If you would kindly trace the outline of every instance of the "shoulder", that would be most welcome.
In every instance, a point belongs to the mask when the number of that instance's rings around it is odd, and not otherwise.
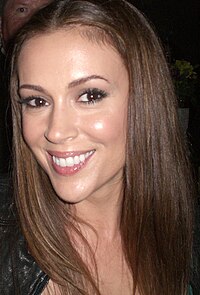
[[[13,250],[19,237],[19,231],[18,227],[15,207],[14,205],[12,189],[10,178],[6,175],[0,175],[0,251],[1,255],[0,268],[0,295],[5,293],[5,285],[8,292],[6,294],[10,294],[15,291],[12,289],[13,281],[12,277],[13,261],[12,263],[13,257]],[[9,290],[13,290],[10,293]]]
[[[11,224],[10,225],[15,223],[17,218],[16,217],[16,212],[13,199],[13,194],[11,178],[7,175],[0,175],[0,226],[7,225]]]
[[[40,269],[34,259],[29,253],[28,251],[26,242],[21,232],[19,223],[13,198],[13,194],[11,182],[9,178],[0,176],[0,254],[1,252],[0,261],[0,294],[8,295],[17,294],[32,294],[31,292],[36,289],[36,287],[40,286],[42,282],[46,276]]]

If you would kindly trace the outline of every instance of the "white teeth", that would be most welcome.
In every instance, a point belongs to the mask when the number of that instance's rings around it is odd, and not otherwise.
[[[79,156],[75,156],[74,159],[74,164],[79,164],[80,163]]]
[[[66,158],[65,163],[66,161],[66,166],[71,167],[74,165],[74,161],[72,157],[68,157],[70,158]]]
[[[58,158],[56,158],[56,164],[59,165],[60,165],[60,162]]]
[[[80,161],[83,162],[85,161],[85,155],[83,154],[82,153],[79,157]]]
[[[88,152],[84,154],[82,154],[79,156],[63,158],[59,158],[54,156],[51,158],[53,158],[53,162],[57,165],[61,167],[71,167],[75,165],[80,164],[81,161],[83,163],[85,160],[86,159],[94,152],[92,151]]]
[[[66,166],[66,162],[64,158],[60,158],[59,161],[61,163],[59,163],[61,167],[65,167]]]

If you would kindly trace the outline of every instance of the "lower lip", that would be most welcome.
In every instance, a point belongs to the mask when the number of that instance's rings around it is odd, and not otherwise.
[[[75,164],[74,166],[70,167],[62,167],[58,165],[53,161],[52,156],[50,156],[51,158],[51,162],[54,170],[60,175],[65,176],[69,176],[73,175],[77,173],[86,166],[86,165],[90,159],[93,155],[95,153],[93,153],[83,162],[78,163],[80,164]]]

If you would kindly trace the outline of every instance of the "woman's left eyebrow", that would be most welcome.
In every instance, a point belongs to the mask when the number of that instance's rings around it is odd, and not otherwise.
[[[72,88],[81,85],[79,84],[83,84],[91,80],[96,79],[100,79],[106,81],[108,83],[110,82],[105,78],[101,76],[97,75],[91,75],[89,76],[83,77],[75,80],[71,82],[68,84],[68,88]]]

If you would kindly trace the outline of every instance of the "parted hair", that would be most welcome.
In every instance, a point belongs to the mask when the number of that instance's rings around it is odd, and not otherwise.
[[[21,106],[17,103],[18,97],[18,59],[21,50],[28,40],[35,36],[72,28],[76,28],[92,41],[106,44],[115,48],[122,59],[127,70],[129,79],[128,123],[126,149],[126,160],[124,170],[124,191],[120,226],[124,254],[132,275],[134,287],[133,295],[137,287],[141,295],[186,295],[189,281],[189,273],[191,257],[192,233],[192,209],[193,189],[192,180],[186,147],[180,131],[177,115],[177,107],[173,86],[167,64],[159,41],[151,26],[144,16],[131,4],[123,0],[70,0],[66,1],[55,1],[47,7],[38,12],[16,37],[12,52],[10,67],[11,78],[10,83],[13,117],[13,143],[15,191],[15,196],[23,233],[27,241],[29,250],[43,271],[60,286],[61,294],[101,294],[98,285],[98,276],[93,276],[88,266],[82,259],[78,249],[74,245],[72,236],[77,235],[86,246],[92,258],[93,253],[86,240],[79,230],[77,218],[70,211],[70,206],[64,203],[55,193],[47,176],[37,162],[23,138],[21,123]]]

